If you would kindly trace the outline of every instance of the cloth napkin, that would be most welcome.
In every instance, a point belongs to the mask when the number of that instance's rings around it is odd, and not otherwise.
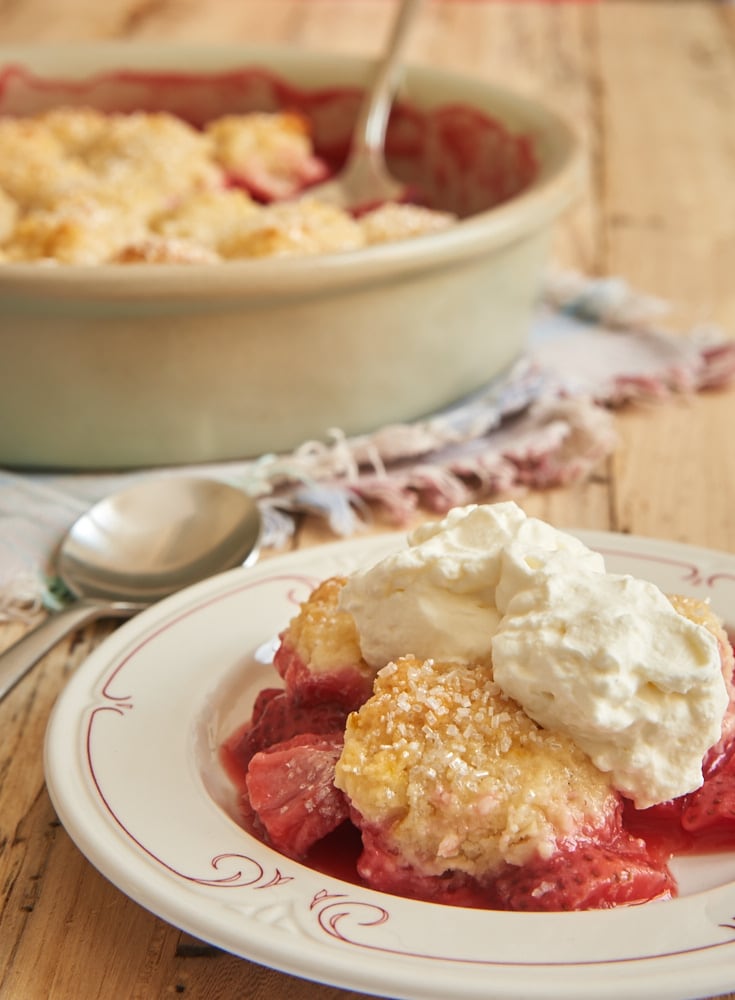
[[[455,505],[482,501],[521,490],[567,484],[585,477],[615,449],[614,409],[632,400],[661,402],[679,394],[723,387],[735,380],[735,343],[715,328],[699,328],[683,333],[671,333],[661,326],[666,303],[633,290],[621,279],[592,279],[566,272],[549,274],[536,309],[527,352],[510,373],[455,405],[422,420],[379,428],[374,433],[348,438],[335,427],[320,441],[307,441],[290,454],[266,454],[254,460],[165,470],[168,475],[199,473],[233,483],[256,497],[264,517],[264,546],[282,547],[288,543],[298,514],[306,512],[322,517],[337,538],[360,532],[374,515],[395,528],[405,525],[419,506],[439,515]],[[56,607],[65,597],[53,573],[53,555],[65,531],[84,510],[101,497],[162,470],[149,470],[114,474],[26,473],[0,469],[0,618],[32,618],[43,607]]]

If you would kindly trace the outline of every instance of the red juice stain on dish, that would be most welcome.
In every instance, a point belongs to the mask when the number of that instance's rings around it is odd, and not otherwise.
[[[315,151],[333,173],[345,160],[362,93],[358,87],[328,86],[312,90],[298,87],[273,73],[255,66],[215,73],[164,72],[125,70],[105,71],[83,79],[44,78],[19,65],[10,65],[0,71],[0,114],[31,115],[61,105],[90,106],[107,112],[167,111],[198,127],[222,115],[283,110],[301,113],[309,120]],[[454,104],[423,110],[404,102],[395,103],[386,138],[386,153],[392,173],[416,192],[416,202],[464,217],[490,208],[523,191],[534,179],[539,168],[531,135],[512,133],[505,125],[479,110]],[[260,199],[261,192],[249,192]]]

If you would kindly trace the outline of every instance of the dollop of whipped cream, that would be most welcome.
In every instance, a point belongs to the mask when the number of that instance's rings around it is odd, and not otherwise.
[[[708,749],[718,741],[728,701],[716,639],[708,630],[677,613],[663,593],[651,583],[628,576],[601,574],[556,575],[543,573],[511,599],[492,641],[494,679],[503,691],[520,703],[528,715],[544,728],[564,731],[639,809],[692,791],[702,784],[702,760]]]
[[[369,569],[352,574],[343,589],[340,604],[356,621],[363,658],[376,669],[404,654],[423,659],[450,660],[467,663],[491,657],[491,638],[499,626],[505,604],[541,566],[570,564],[604,573],[604,560],[574,537],[557,530],[539,519],[529,518],[517,504],[510,502],[454,508],[443,520],[419,526],[408,538],[408,547],[389,555]]]
[[[657,586],[632,577],[606,573],[604,559],[576,538],[524,513],[516,503],[456,507],[442,521],[420,526],[408,538],[408,547],[349,577],[339,603],[356,621],[363,658],[376,669],[403,655],[467,663],[492,661],[495,683],[539,725],[568,734],[620,791],[641,808],[676,797],[701,786],[704,753],[718,741],[728,700],[717,641],[708,630],[679,614]]]

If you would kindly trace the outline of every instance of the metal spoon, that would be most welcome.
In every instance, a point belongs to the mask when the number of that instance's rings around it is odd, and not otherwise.
[[[358,115],[346,164],[335,178],[306,190],[303,195],[350,209],[366,208],[388,201],[406,200],[410,193],[410,187],[391,176],[385,162],[384,149],[387,124],[394,97],[400,80],[400,61],[409,30],[423,0],[401,0],[385,53],[377,69],[372,85],[366,93]]]
[[[53,614],[0,656],[0,700],[54,645],[71,631],[102,617],[130,617],[156,601],[220,571],[253,562],[257,557],[262,522],[255,502],[241,490],[221,482],[197,477],[166,476],[144,481],[100,501],[73,524],[61,544],[56,561],[58,575],[77,600],[59,612]]]

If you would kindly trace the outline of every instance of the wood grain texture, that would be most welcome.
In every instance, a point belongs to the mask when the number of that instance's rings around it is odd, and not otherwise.
[[[410,46],[409,59],[497,80],[543,98],[573,121],[585,148],[586,168],[582,197],[558,228],[553,252],[557,263],[592,274],[620,276],[671,303],[671,322],[677,329],[710,322],[735,331],[735,8],[706,0],[612,0],[560,3],[465,0],[430,0]],[[349,1000],[354,994],[289,977],[221,953],[171,927],[123,896],[83,858],[58,823],[44,786],[42,748],[48,714],[67,677],[113,627],[104,623],[88,628],[53,651],[0,705],[0,999],[5,1000],[79,1000],[174,997],[267,1000]],[[715,392],[654,406],[632,406],[616,415],[620,447],[586,484],[521,497],[526,509],[562,527],[609,529],[691,542],[735,552],[735,445],[735,394]],[[394,5],[390,0],[173,0],[0,0],[0,44],[106,39],[274,43],[358,53],[376,53],[387,32]],[[323,526],[304,520],[296,546],[316,545],[331,539]],[[9,645],[23,626],[0,624],[0,646]]]

